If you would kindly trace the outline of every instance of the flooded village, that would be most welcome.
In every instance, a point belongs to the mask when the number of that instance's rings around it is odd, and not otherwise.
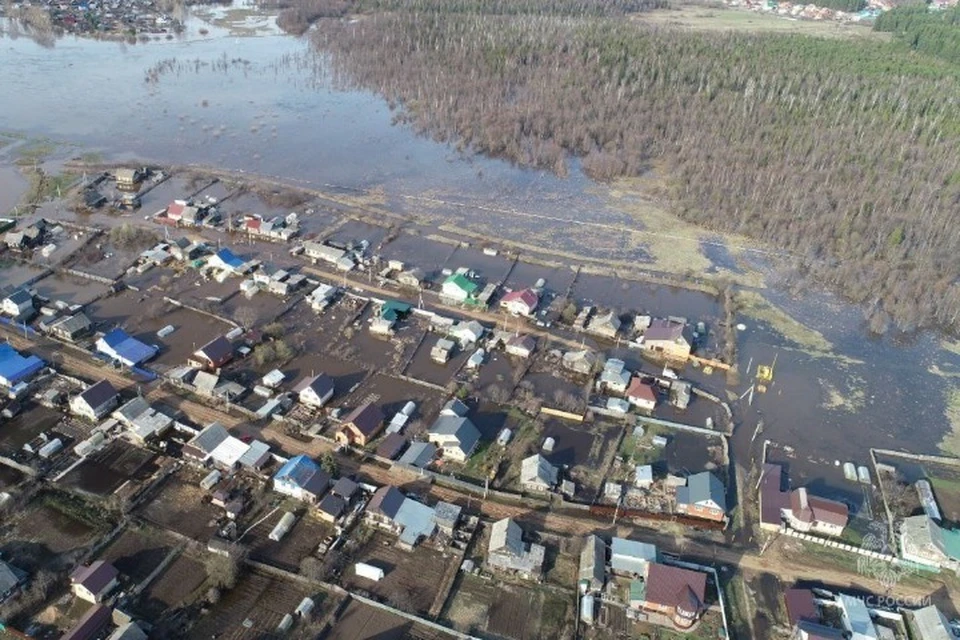
[[[795,446],[768,439],[753,403],[779,393],[779,357],[744,366],[737,339],[750,322],[720,290],[692,289],[636,279],[485,238],[427,227],[374,206],[348,205],[317,192],[219,172],[146,165],[108,166],[73,160],[68,168],[80,178],[3,225],[0,381],[5,391],[0,426],[0,563],[13,577],[0,617],[33,636],[199,637],[437,637],[800,637],[862,629],[865,637],[909,638],[955,611],[960,511],[957,459],[876,448],[868,460],[836,460],[836,482],[805,482]]]

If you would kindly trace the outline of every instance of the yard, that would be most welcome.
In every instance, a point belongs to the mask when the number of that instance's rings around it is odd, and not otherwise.
[[[138,609],[147,619],[154,620],[165,613],[191,604],[202,595],[199,591],[208,578],[202,562],[184,553],[178,556],[149,586],[142,594]]]
[[[315,551],[321,540],[333,533],[333,525],[322,521],[315,515],[313,509],[301,514],[293,528],[278,542],[269,539],[269,534],[287,511],[279,508],[275,513],[252,529],[245,537],[243,541],[249,548],[252,559],[293,572],[299,571],[300,562]]]
[[[83,462],[68,473],[62,480],[65,485],[74,487],[82,491],[100,496],[110,495],[128,480],[146,478],[156,471],[155,454],[118,439],[113,441],[103,449],[85,458]]]
[[[162,528],[166,528],[199,541],[207,541],[217,529],[217,520],[223,512],[205,500],[206,492],[198,486],[204,475],[198,471],[184,468],[167,479],[160,489],[158,494],[142,508],[141,515],[147,520]]]
[[[138,584],[150,575],[176,546],[176,541],[170,534],[146,527],[137,529],[127,529],[101,552],[98,559],[112,563],[124,578],[128,579],[132,585]]]

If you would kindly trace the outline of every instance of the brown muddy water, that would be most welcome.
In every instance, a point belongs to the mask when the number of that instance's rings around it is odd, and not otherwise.
[[[321,190],[351,192],[377,186],[392,209],[405,216],[425,216],[450,228],[492,233],[496,238],[642,264],[647,260],[644,248],[631,242],[624,230],[637,227],[634,219],[604,202],[575,167],[567,180],[458,152],[395,124],[388,104],[371,93],[339,90],[332,85],[325,59],[310,50],[306,40],[282,36],[226,37],[221,29],[199,37],[200,22],[191,20],[185,39],[134,45],[63,38],[47,49],[26,38],[0,37],[0,85],[5,89],[0,131],[14,131],[101,153],[106,157],[181,164],[206,164],[274,177]],[[934,453],[949,426],[944,415],[944,395],[951,382],[930,373],[931,366],[960,372],[960,358],[939,349],[937,338],[926,334],[902,340],[870,338],[859,311],[824,295],[808,294],[796,300],[773,289],[763,292],[805,324],[821,331],[842,359],[810,356],[763,325],[744,318],[747,329],[739,334],[740,367],[777,360],[776,383],[749,407],[744,400],[733,403],[738,425],[732,448],[739,461],[759,457],[765,438],[794,448],[790,472],[793,483],[819,483],[855,497],[861,489],[838,478],[836,462],[868,463],[871,445]],[[713,331],[721,310],[714,299],[699,293],[581,274],[573,288],[576,298],[599,305],[707,321]],[[486,256],[477,246],[452,252],[448,246],[425,245],[420,262],[429,271],[468,265],[489,280],[507,279],[511,286],[525,286],[537,272],[510,266],[510,259]],[[418,245],[403,233],[382,252],[418,264]],[[143,213],[151,213],[184,191],[172,182],[157,189],[145,202]],[[689,370],[684,374],[721,396],[727,395],[723,378]],[[233,284],[191,289],[193,300],[235,289]],[[238,212],[283,210],[239,199],[232,204]],[[21,193],[24,185],[9,174],[10,150],[0,182]],[[0,268],[0,284],[15,286],[26,274]],[[707,257],[722,267],[730,258],[725,252],[711,250]],[[601,222],[610,227],[585,229],[570,220]],[[741,396],[751,382],[746,376],[730,391]],[[766,422],[763,434],[750,441],[760,416]],[[520,216],[517,212],[536,213],[543,218]],[[89,90],[109,84],[110,91]],[[151,68],[159,72],[147,82]],[[842,406],[830,400],[840,395]]]

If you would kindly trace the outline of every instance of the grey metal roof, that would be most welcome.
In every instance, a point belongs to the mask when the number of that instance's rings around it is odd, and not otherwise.
[[[267,443],[257,440],[251,442],[249,447],[239,460],[239,464],[244,467],[249,468],[259,466],[262,464],[265,457],[269,456],[270,447]]]
[[[26,578],[26,573],[14,566],[0,560],[0,596],[12,590]]]
[[[191,440],[190,444],[208,454],[210,453],[225,440],[229,437],[229,433],[225,427],[219,423],[215,422],[209,425],[194,438]]]
[[[396,487],[390,486],[384,486],[376,491],[370,501],[367,507],[368,511],[391,519],[395,518],[405,498],[405,497]]]
[[[614,537],[611,542],[611,568],[616,571],[639,574],[645,573],[648,563],[657,561],[657,549],[654,544]]]
[[[398,510],[394,521],[404,528],[400,536],[400,541],[413,546],[422,537],[430,537],[436,529],[436,525],[434,521],[434,509],[415,500],[406,497]]]
[[[686,487],[678,487],[677,492],[677,504],[699,504],[712,501],[721,508],[725,508],[725,488],[718,478],[711,473],[705,471],[688,477]]]
[[[951,632],[948,620],[935,605],[930,605],[912,612],[913,622],[917,640],[956,640]],[[0,592],[2,592],[2,587],[0,587]]]
[[[507,553],[518,556],[524,552],[522,537],[523,533],[519,525],[512,518],[506,518],[496,522],[492,526],[489,547],[490,552]]]
[[[434,508],[434,519],[439,524],[443,524],[450,527],[454,526],[458,520],[463,508],[457,505],[441,501],[436,504]]]
[[[466,453],[470,452],[475,446],[480,438],[480,432],[468,418],[459,416],[441,415],[429,430],[429,435],[450,436],[456,439],[461,449]]]
[[[535,454],[524,459],[521,465],[521,483],[526,484],[532,483],[539,484],[545,484],[552,487],[557,484],[558,478],[558,469],[540,454]]]
[[[602,539],[595,535],[591,535],[587,537],[585,545],[580,555],[579,570],[579,579],[586,579],[598,584],[603,585],[605,574],[605,562],[606,546]]]
[[[413,442],[400,458],[397,462],[421,468],[428,466],[436,454],[437,448],[434,444],[427,442]]]
[[[330,492],[349,500],[359,490],[359,485],[349,478],[341,477],[334,485]]]
[[[131,424],[136,418],[150,410],[150,405],[142,396],[138,396],[125,403],[115,410],[112,415],[116,418]]]
[[[101,406],[117,396],[118,394],[110,382],[106,380],[102,380],[87,388],[80,396],[88,406],[94,409]]]

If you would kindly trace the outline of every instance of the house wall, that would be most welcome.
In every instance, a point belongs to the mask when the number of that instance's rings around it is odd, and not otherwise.
[[[682,359],[687,358],[690,354],[690,345],[686,344],[678,344],[671,341],[663,341],[659,340],[649,341],[645,340],[642,344],[646,350],[662,354],[668,357],[673,358]]]
[[[694,504],[696,505],[678,505],[677,510],[679,513],[707,520],[716,521],[722,521],[725,515],[722,510],[718,510],[713,508]]]
[[[844,528],[843,527],[829,523],[818,521],[814,521],[810,528],[811,532],[823,535],[832,536],[841,536]]]

